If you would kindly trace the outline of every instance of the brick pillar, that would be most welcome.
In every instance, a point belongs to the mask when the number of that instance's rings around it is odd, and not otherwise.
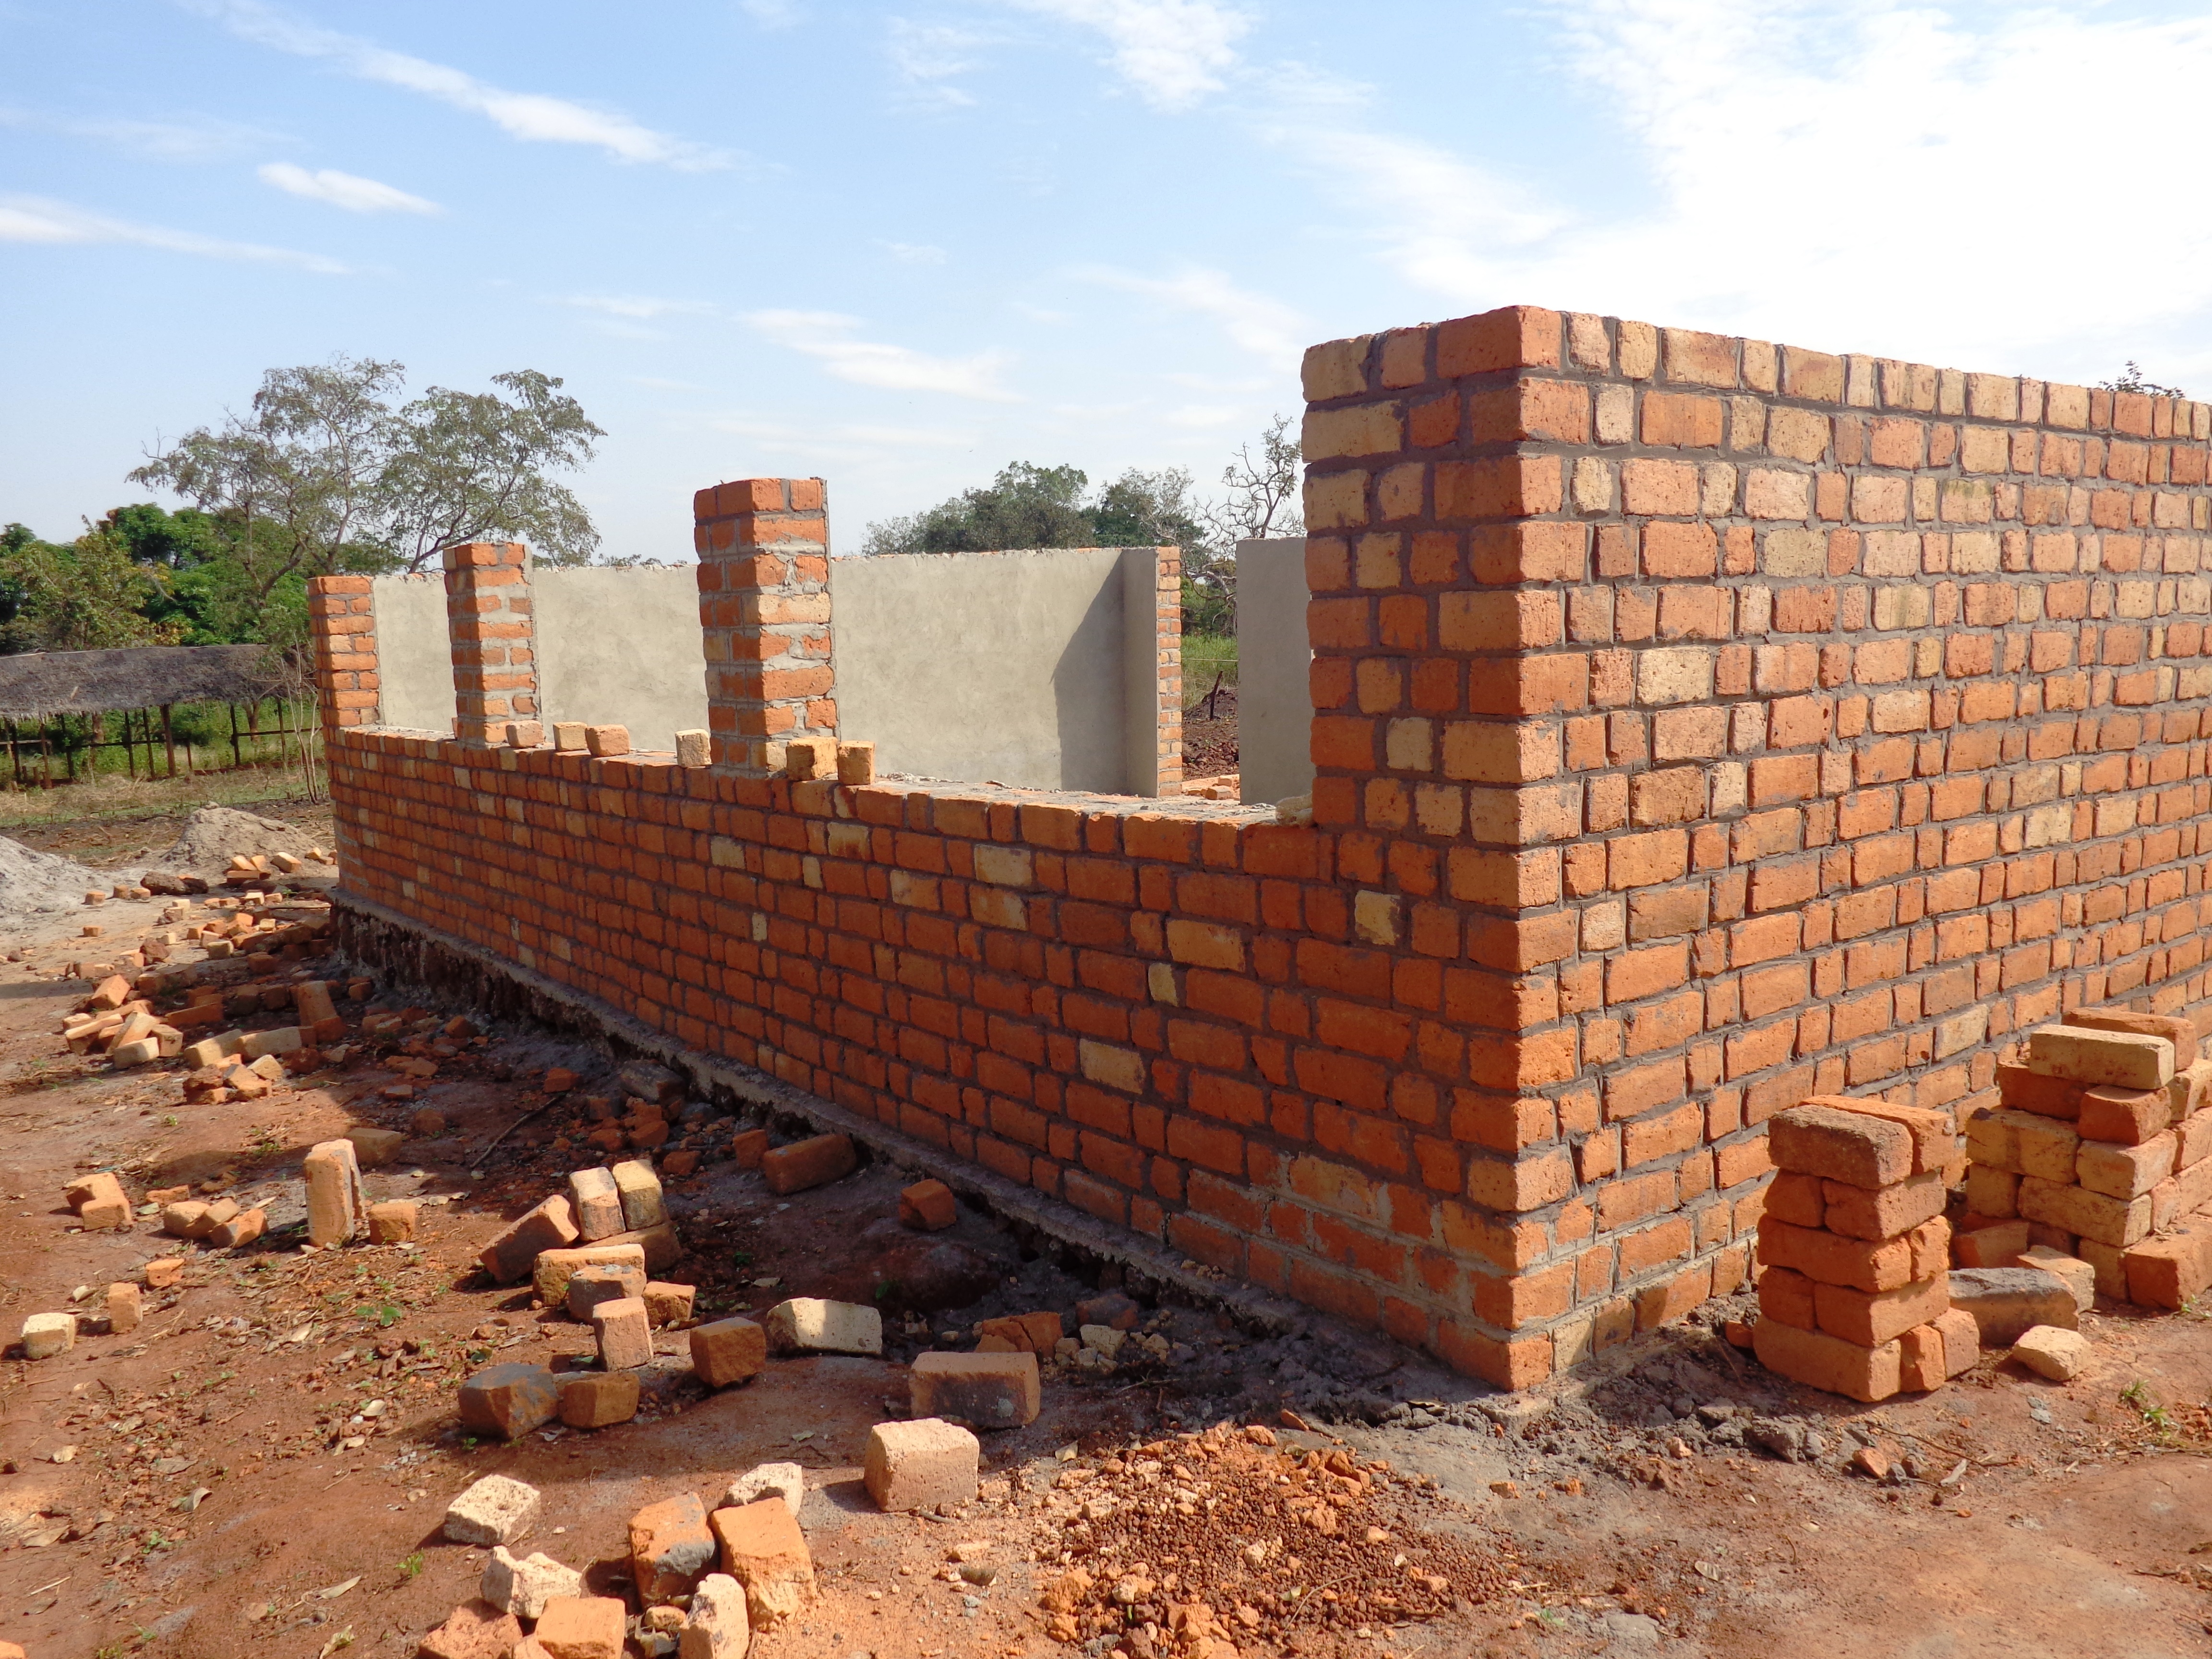
[[[307,588],[320,718],[327,743],[332,733],[343,728],[378,723],[380,711],[380,686],[374,602],[370,579],[355,574],[311,578]]]
[[[1182,741],[1183,678],[1182,653],[1182,558],[1180,548],[1169,546],[1158,549],[1157,639],[1159,718],[1156,792],[1162,796],[1180,796],[1183,780]]]
[[[527,549],[522,544],[477,542],[446,548],[443,561],[457,711],[456,736],[463,743],[483,746],[504,744],[509,723],[536,723],[539,713]]]
[[[836,735],[827,523],[822,479],[744,479],[700,490],[695,495],[695,531],[713,763],[747,776],[765,776],[781,771],[785,745],[797,735]]]

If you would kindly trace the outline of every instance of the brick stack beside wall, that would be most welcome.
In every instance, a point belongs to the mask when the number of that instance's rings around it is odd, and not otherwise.
[[[1768,1170],[1765,1120],[1811,1095],[1865,1093],[1954,1115],[1993,1100],[1998,1059],[2028,1029],[2078,1006],[2118,1001],[2172,1013],[2203,1001],[2208,706],[2207,459],[2212,407],[1522,307],[1315,347],[1304,368],[1318,823],[1364,854],[1368,914],[1404,916],[1407,957],[1444,976],[1486,976],[1488,1017],[1504,1029],[1425,1071],[1510,1168],[1473,1162],[1469,1194],[1510,1220],[1513,1293],[1489,1312],[1518,1352],[1543,1334],[1561,1365],[1732,1282]]]
[[[1930,1390],[1975,1364],[1980,1355],[1978,1328],[1971,1314],[1951,1308],[1948,1285],[1950,1231],[1943,1214],[1957,1139],[1949,1115],[1844,1097],[1826,1097],[1784,1109],[1769,1121],[1770,1147],[1778,1172],[1770,1185],[1759,1238],[1760,1318],[1752,1329],[1761,1363],[1782,1375],[1870,1403],[1899,1392]]]
[[[2036,1030],[2019,1063],[1998,1068],[1998,1105],[1974,1111],[1966,1122],[1966,1237],[2018,1239],[2018,1248],[2039,1245],[2090,1263],[2104,1295],[2174,1308],[2212,1283],[2212,1260],[2203,1260],[2203,1239],[2177,1249],[2169,1237],[2212,1202],[2212,1106],[2206,1103],[2212,1062],[2198,1059],[2195,1026],[2185,1018],[2096,1011],[2070,1013],[2064,1024]]]
[[[781,772],[784,749],[795,736],[836,737],[825,495],[821,479],[746,479],[697,491],[694,500],[695,543],[707,664],[708,721],[714,763],[753,778]]]

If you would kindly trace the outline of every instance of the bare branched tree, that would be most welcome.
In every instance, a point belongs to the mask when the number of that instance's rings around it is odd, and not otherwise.
[[[1186,576],[1190,584],[1196,621],[1207,631],[1233,633],[1236,623],[1236,544],[1241,540],[1302,535],[1304,528],[1301,509],[1300,445],[1289,416],[1278,414],[1261,434],[1256,459],[1249,443],[1243,444],[1222,475],[1229,494],[1199,514],[1210,544],[1200,557],[1186,559]]]
[[[599,538],[582,502],[547,472],[580,467],[602,434],[556,379],[531,370],[497,375],[492,383],[512,397],[433,388],[404,407],[392,406],[405,374],[400,363],[339,356],[325,364],[270,370],[246,416],[230,415],[220,427],[196,428],[129,475],[134,482],[168,489],[224,520],[236,532],[237,555],[252,598],[264,600],[284,580],[354,569],[422,569],[444,545],[499,536],[528,540],[538,556],[556,565],[587,562]]]

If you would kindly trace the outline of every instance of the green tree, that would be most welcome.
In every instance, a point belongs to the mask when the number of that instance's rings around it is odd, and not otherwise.
[[[549,563],[586,563],[599,539],[584,505],[550,473],[581,467],[602,434],[556,379],[529,370],[493,376],[494,392],[464,393],[434,386],[413,402],[394,406],[405,376],[400,363],[338,356],[327,363],[269,370],[246,415],[230,415],[220,427],[196,428],[129,475],[134,482],[171,490],[221,524],[220,556],[208,562],[231,567],[211,582],[211,602],[256,616],[310,577],[339,571],[422,570],[445,545],[476,538],[519,538]],[[258,626],[264,639],[283,630]]]
[[[969,489],[921,514],[869,524],[862,549],[867,554],[934,553],[1087,546],[1191,545],[1204,536],[1189,499],[1190,475],[1179,468],[1149,473],[1133,468],[1091,496],[1087,474],[1073,465],[1043,466],[1017,461],[1002,469],[990,485]]]
[[[67,547],[44,542],[13,525],[0,543],[6,586],[13,592],[12,616],[0,629],[0,644],[10,651],[71,651],[176,643],[184,631],[179,623],[155,621],[148,611],[163,593],[163,580],[156,569],[133,560],[128,543],[110,524],[93,526]]]

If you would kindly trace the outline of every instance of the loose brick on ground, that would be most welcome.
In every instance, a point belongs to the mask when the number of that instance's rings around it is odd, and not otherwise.
[[[510,1545],[526,1534],[538,1519],[542,1497],[537,1487],[505,1475],[491,1474],[477,1480],[454,1498],[447,1506],[442,1527],[443,1536],[454,1542],[477,1545]]]
[[[609,1370],[635,1368],[650,1364],[653,1355],[652,1327],[642,1297],[627,1297],[599,1303],[592,1309],[589,1316],[602,1364]]]
[[[710,1390],[747,1380],[765,1368],[768,1348],[767,1333],[763,1326],[750,1320],[733,1317],[696,1327],[689,1334],[693,1370]]]
[[[594,1429],[627,1421],[636,1415],[641,1396],[640,1383],[635,1371],[626,1370],[607,1373],[585,1373],[561,1377],[557,1407],[562,1422],[578,1429]]]
[[[2015,1342],[2009,1356],[2043,1376],[2059,1382],[2070,1381],[2086,1367],[2093,1352],[2087,1340],[2073,1328],[2038,1325],[2024,1332]]]
[[[548,1422],[558,1411],[559,1387],[552,1373],[542,1366],[519,1362],[495,1364],[477,1371],[465,1381],[459,1394],[459,1416],[464,1429],[512,1439]]]
[[[965,1353],[928,1352],[917,1355],[909,1372],[911,1413],[915,1419],[936,1418],[981,1430],[1024,1426],[1036,1419],[1042,1407],[1036,1354],[1031,1352],[1005,1353]]]
[[[645,1250],[637,1243],[603,1243],[581,1247],[544,1250],[538,1255],[532,1267],[533,1287],[539,1300],[548,1306],[565,1307],[567,1285],[573,1274],[583,1266],[602,1264],[626,1267],[636,1273],[641,1279],[647,1270]]]
[[[696,1495],[685,1493],[648,1505],[635,1513],[629,1522],[629,1553],[632,1575],[642,1599],[648,1604],[687,1595],[716,1558],[716,1539],[708,1528],[707,1510]]]
[[[77,1320],[74,1313],[37,1313],[26,1318],[20,1330],[25,1358],[32,1361],[52,1358],[69,1352],[74,1346],[77,1333]]]
[[[857,1154],[850,1138],[839,1133],[824,1133],[767,1152],[761,1164],[763,1179],[772,1194],[787,1195],[841,1179],[858,1168]]]
[[[793,1616],[812,1601],[816,1589],[811,1553],[796,1518],[781,1497],[767,1498],[740,1507],[719,1509],[709,1517],[710,1528],[719,1542],[722,1571],[744,1587],[749,1620],[757,1629]]]
[[[694,1591],[679,1638],[678,1659],[745,1659],[750,1644],[750,1621],[744,1586],[726,1573],[711,1573],[703,1577]]]
[[[578,1267],[569,1277],[563,1304],[570,1318],[588,1322],[595,1308],[603,1303],[624,1298],[642,1298],[647,1283],[641,1265],[625,1263],[587,1263]]]
[[[539,1253],[572,1247],[578,1237],[568,1197],[558,1194],[548,1196],[497,1235],[480,1254],[479,1260],[489,1276],[497,1283],[508,1285],[531,1273]]]
[[[974,1500],[979,1482],[981,1443],[965,1428],[933,1418],[876,1425],[870,1431],[864,1462],[864,1485],[879,1508],[888,1512],[956,1506]]]
[[[548,1601],[532,1635],[550,1659],[623,1659],[628,1612],[624,1601],[612,1597],[562,1596]]]
[[[417,1659],[507,1659],[524,1636],[521,1625],[513,1614],[479,1599],[456,1607],[441,1625],[423,1637],[416,1650]]]
[[[611,1173],[602,1167],[574,1171],[568,1177],[568,1195],[580,1238],[588,1243],[624,1231],[626,1227],[621,1198]]]
[[[1953,1309],[1966,1312],[1974,1320],[1982,1347],[2008,1347],[2024,1330],[2039,1323],[2073,1328],[2079,1314],[2072,1291],[2064,1282],[2047,1273],[2031,1267],[1953,1269],[1948,1280]]]
[[[769,1309],[762,1321],[770,1346],[778,1353],[814,1352],[880,1355],[883,1348],[881,1313],[874,1308],[819,1298],[791,1298]]]
[[[941,1181],[932,1179],[914,1183],[902,1189],[899,1198],[899,1218],[902,1225],[919,1231],[937,1231],[950,1227],[957,1221],[957,1205],[951,1189]]]

